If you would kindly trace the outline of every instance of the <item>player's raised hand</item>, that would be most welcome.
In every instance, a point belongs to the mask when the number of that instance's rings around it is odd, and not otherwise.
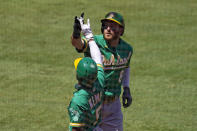
[[[76,15],[74,19],[73,32],[73,37],[76,39],[80,37],[81,27],[80,23],[77,16]],[[84,14],[83,12],[81,15],[81,18],[83,18]]]
[[[93,34],[90,26],[90,21],[91,20],[87,19],[87,24],[84,23],[84,19],[81,15],[81,17],[77,18],[80,23],[81,29],[81,31],[87,40],[89,40],[93,38]]]

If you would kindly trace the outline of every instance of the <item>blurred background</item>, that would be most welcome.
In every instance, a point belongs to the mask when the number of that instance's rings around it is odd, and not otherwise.
[[[133,46],[134,52],[131,61],[131,66],[130,86],[133,98],[133,103],[128,109],[122,109],[124,117],[124,131],[197,131],[197,42],[197,1],[193,0],[124,0],[120,1],[112,0],[77,0],[73,1],[69,0],[0,0],[0,131],[63,131],[68,130],[68,125],[69,121],[67,111],[67,107],[72,96],[76,79],[73,63],[74,59],[83,56],[83,54],[78,54],[70,43],[70,39],[73,27],[74,17],[80,15],[83,11],[85,14],[85,19],[90,18],[90,23],[94,34],[100,34],[101,25],[100,21],[108,12],[113,11],[121,13],[125,20],[125,32],[122,38]]]

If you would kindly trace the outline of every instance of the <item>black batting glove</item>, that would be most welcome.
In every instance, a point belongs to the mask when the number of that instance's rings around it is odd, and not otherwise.
[[[80,23],[78,19],[77,20],[77,16],[76,15],[74,19],[73,32],[73,37],[76,39],[80,37],[81,29]],[[81,15],[82,19],[83,18],[84,14],[83,12]]]
[[[122,99],[123,107],[126,108],[130,106],[132,102],[132,97],[130,92],[130,88],[128,87],[124,87],[124,89],[123,87],[124,91],[122,95]]]

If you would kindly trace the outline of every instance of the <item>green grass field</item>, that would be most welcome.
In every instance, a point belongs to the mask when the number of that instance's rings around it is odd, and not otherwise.
[[[65,0],[0,0],[0,131],[63,131],[68,130],[68,122],[67,106],[74,90],[75,78],[75,73],[73,65],[73,60],[78,57],[83,55],[76,52],[70,42],[74,16],[85,12],[85,18],[90,18],[91,26],[94,34],[100,34],[100,21],[108,11],[116,11],[122,13],[125,19],[126,29],[123,38],[133,46],[134,52],[131,63],[131,90],[133,98],[133,105],[127,109],[123,109],[125,131],[197,131],[197,28],[197,2],[194,0],[127,0],[120,1],[110,0],[77,0],[73,1]]]

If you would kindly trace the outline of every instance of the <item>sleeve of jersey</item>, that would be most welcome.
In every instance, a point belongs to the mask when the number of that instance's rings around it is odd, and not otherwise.
[[[98,70],[98,72],[97,77],[99,82],[102,88],[103,86],[104,88],[104,82],[105,78],[104,73],[103,66],[99,64],[97,64]]]
[[[84,44],[82,49],[80,50],[76,48],[77,52],[80,53],[84,53],[88,51],[88,46],[87,41],[85,37],[82,37],[82,40]]]
[[[127,58],[128,62],[127,65],[129,67],[132,54],[133,54],[133,48],[130,46]]]
[[[82,107],[79,103],[78,105],[77,102],[73,101],[72,100],[68,108],[68,111],[70,119],[69,128],[72,129],[72,127],[84,127],[86,126],[85,121],[86,117],[83,110],[83,105]]]
[[[91,57],[90,50],[89,46],[85,37],[83,35],[82,40],[84,44],[83,48],[81,49],[83,50],[78,50],[76,47],[76,50],[80,53],[84,53],[84,56],[87,57]],[[96,43],[96,38],[94,35],[94,39]]]
[[[87,41],[85,37],[83,35],[82,40],[84,44],[82,49],[80,50],[76,48],[75,48],[79,54],[80,53],[88,54],[89,50],[88,42]]]

